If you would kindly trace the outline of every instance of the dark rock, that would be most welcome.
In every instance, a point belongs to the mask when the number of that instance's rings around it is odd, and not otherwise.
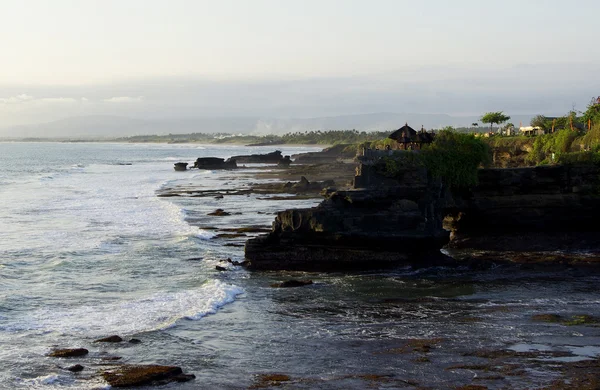
[[[51,352],[48,356],[53,357],[77,357],[86,355],[90,352],[86,349],[82,348],[71,348],[67,349],[57,349]]]
[[[271,163],[278,164],[283,158],[281,151],[277,150],[270,153],[265,154],[261,154],[243,155],[230,157],[237,162],[242,164],[247,163],[263,163],[267,164]]]
[[[508,169],[480,169],[478,186],[466,190],[452,191],[439,179],[432,178],[423,167],[402,168],[395,178],[382,177],[377,171],[376,166],[364,161],[358,166],[354,191],[323,192],[326,198],[319,206],[308,209],[286,210],[278,213],[270,233],[248,240],[245,247],[246,258],[251,261],[250,270],[346,271],[404,266],[421,267],[439,265],[456,265],[460,263],[439,252],[444,245],[452,254],[463,250],[461,261],[480,268],[483,263],[463,252],[500,254],[488,257],[487,264],[493,259],[504,257],[505,262],[535,263],[540,262],[559,265],[580,264],[600,264],[600,206],[600,167],[560,166]],[[314,184],[304,178],[291,186],[301,190]],[[559,256],[548,251],[562,251]]]
[[[353,159],[356,155],[356,149],[348,148],[349,144],[339,144],[325,149],[319,152],[311,152],[299,154],[291,156],[296,164],[311,164],[330,163],[335,162],[339,159]]]
[[[112,336],[107,337],[96,340],[93,342],[104,342],[115,343],[122,342],[123,340],[120,336],[116,335],[112,335]]]
[[[181,374],[172,378],[173,380],[173,381],[181,383],[190,381],[196,378],[195,375],[191,374]]]
[[[250,263],[248,261],[244,261],[240,262],[231,260],[232,259],[227,259],[228,262],[235,266],[246,266]]]
[[[292,161],[291,160],[290,156],[286,156],[283,158],[277,163],[278,167],[285,168],[289,167]]]
[[[214,169],[236,169],[237,167],[236,161],[232,159],[228,159],[226,162],[224,158],[209,157],[202,158],[198,158],[194,164],[194,168],[211,170]]]
[[[85,367],[79,364],[77,364],[72,366],[71,366],[65,369],[72,372],[81,372],[84,368]]]
[[[121,358],[123,357],[115,356],[110,356],[108,357],[104,357],[100,360],[107,361],[115,361],[123,359]]]
[[[213,198],[216,199],[222,199],[225,197],[222,195],[217,195]]]
[[[174,164],[174,169],[177,171],[186,171],[187,169],[188,163],[180,162]]]
[[[193,376],[188,375],[184,375],[180,367],[172,366],[148,365],[124,365],[116,368],[114,370],[102,372],[103,378],[113,387],[119,388],[139,386],[158,385],[166,384],[170,382],[193,379]]]
[[[207,215],[214,216],[226,216],[231,215],[230,213],[226,212],[222,209],[216,209],[215,211],[207,214]]]
[[[134,338],[133,338],[129,340],[129,343],[136,344],[142,343],[141,342],[141,340]]]
[[[271,287],[278,288],[283,288],[300,287],[313,284],[313,280],[295,280],[291,279],[293,280],[288,280],[283,282],[272,284]]]
[[[218,265],[214,268],[218,271],[227,271],[227,269],[225,267],[219,266]]]
[[[243,233],[220,233],[215,236],[218,238],[235,238],[244,237],[247,235]]]
[[[522,252],[579,251],[600,252],[600,232],[597,222],[600,218],[599,196],[600,182],[600,167],[556,166],[541,166],[532,168],[498,169],[483,169],[479,171],[479,184],[472,189],[455,197],[456,205],[445,221],[447,228],[452,231],[451,240],[448,246],[453,249],[465,249]],[[583,187],[596,188],[591,191],[579,191]]]
[[[247,259],[251,261],[250,269],[261,270],[344,271],[385,268],[409,265],[417,266],[448,265],[451,259],[440,253],[440,248],[448,242],[448,232],[443,230],[441,213],[437,214],[436,209],[440,183],[429,179],[425,170],[409,174],[411,179],[387,188],[332,192],[319,206],[309,209],[295,209],[278,212],[271,233],[247,240],[245,250]]]

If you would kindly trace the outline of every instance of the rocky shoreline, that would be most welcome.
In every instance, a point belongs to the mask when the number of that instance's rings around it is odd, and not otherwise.
[[[394,180],[379,175],[372,165],[359,163],[353,188],[346,191],[325,191],[325,199],[319,206],[308,209],[293,209],[279,212],[270,233],[248,240],[244,249],[251,270],[348,271],[406,266],[420,267],[474,263],[489,262],[583,265],[600,264],[600,233],[596,223],[600,218],[600,168],[587,166],[550,166],[503,169],[480,169],[478,186],[466,191],[450,191],[441,180],[432,179],[424,168],[406,169]],[[454,258],[441,254],[440,249],[446,249]]]

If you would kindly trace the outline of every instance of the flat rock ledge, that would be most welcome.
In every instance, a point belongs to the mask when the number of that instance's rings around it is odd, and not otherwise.
[[[123,388],[141,386],[159,386],[174,382],[186,382],[195,378],[195,376],[190,374],[183,374],[182,368],[175,366],[147,365],[123,365],[112,370],[103,372],[102,377],[108,382],[110,386],[117,388]]]

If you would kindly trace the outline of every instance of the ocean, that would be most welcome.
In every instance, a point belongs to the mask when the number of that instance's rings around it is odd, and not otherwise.
[[[233,228],[254,225],[271,225],[276,211],[292,207],[310,207],[318,204],[318,199],[274,200],[256,194],[226,195],[223,199],[191,197],[157,197],[157,192],[164,188],[237,189],[257,182],[257,167],[234,171],[174,171],[172,163],[206,157],[273,152],[274,148],[219,145],[84,143],[0,143],[0,389],[89,389],[108,388],[97,372],[116,364],[111,358],[120,357],[119,363],[176,365],[197,376],[193,382],[167,385],[177,389],[238,389],[282,384],[260,382],[261,375],[275,373],[290,376],[285,388],[410,388],[418,385],[442,388],[473,382],[473,370],[446,369],[454,364],[478,361],[468,353],[482,349],[553,352],[547,358],[580,361],[600,357],[600,328],[583,324],[564,325],[531,320],[535,315],[553,313],[568,318],[578,315],[600,316],[600,278],[596,273],[578,269],[539,271],[504,266],[485,270],[434,268],[417,270],[404,268],[355,274],[310,274],[286,272],[251,273],[222,260],[243,261],[243,238],[234,241],[217,238],[215,230],[201,227]],[[480,382],[489,386],[523,388],[546,384],[553,377],[545,366],[525,376],[508,376]],[[84,347],[91,353],[83,358],[59,359],[46,356],[53,348]],[[303,288],[273,289],[271,283],[293,278],[311,279],[316,283]],[[93,340],[116,334],[142,343],[100,344]],[[315,147],[280,147],[284,155],[319,150]],[[231,213],[228,217],[211,217],[206,214],[220,207]],[[85,371],[75,374],[64,369],[75,363],[83,364]],[[216,270],[217,264],[229,269],[223,273]]]

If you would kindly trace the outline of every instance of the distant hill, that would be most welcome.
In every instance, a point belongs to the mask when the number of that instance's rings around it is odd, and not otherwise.
[[[99,138],[122,137],[137,135],[148,135],[181,134],[197,132],[212,133],[238,133],[262,135],[267,134],[282,134],[290,132],[301,132],[315,130],[337,130],[354,129],[364,131],[384,131],[397,129],[407,122],[416,130],[423,126],[428,129],[448,126],[467,127],[480,119],[475,116],[452,116],[444,114],[387,113],[362,114],[309,118],[271,118],[249,117],[192,117],[157,119],[139,119],[127,117],[102,115],[71,117],[51,122],[29,125],[0,128],[0,138],[63,138],[67,137],[84,138]],[[533,115],[517,115],[512,117],[511,122],[518,126],[519,122],[528,124]]]

